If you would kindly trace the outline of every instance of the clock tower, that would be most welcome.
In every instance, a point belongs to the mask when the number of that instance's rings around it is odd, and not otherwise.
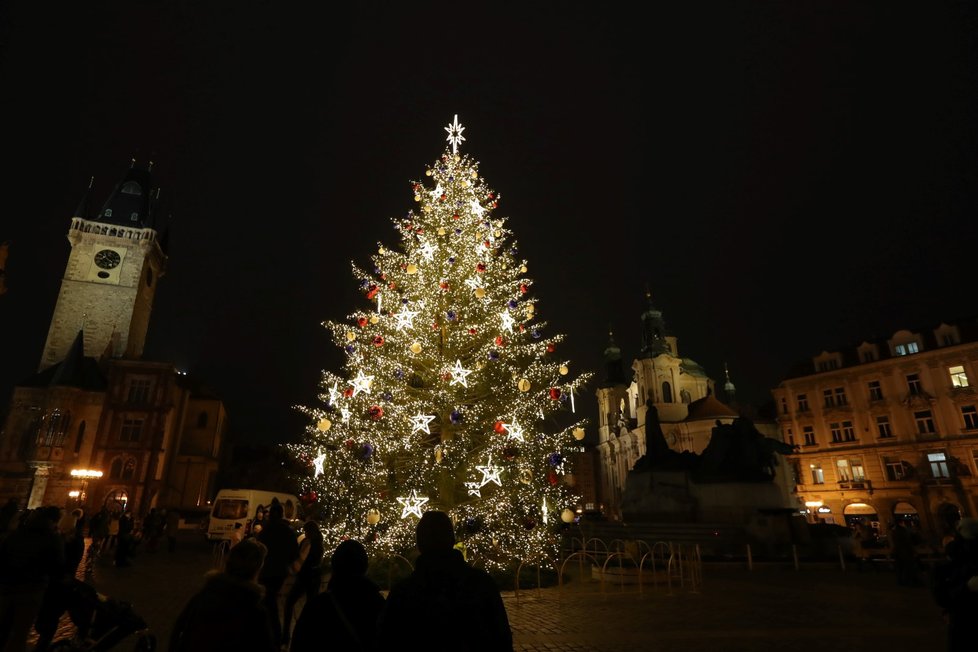
[[[87,193],[73,217],[67,235],[71,249],[39,367],[39,372],[64,360],[79,332],[84,334],[84,350],[100,355],[104,353],[116,358],[139,359],[143,352],[157,281],[165,272],[166,259],[155,226],[155,211],[160,189],[154,186],[150,165],[145,169],[137,167],[135,161],[96,215],[89,216]]]

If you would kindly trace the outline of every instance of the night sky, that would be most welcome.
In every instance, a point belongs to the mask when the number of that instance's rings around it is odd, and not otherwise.
[[[0,404],[37,367],[70,248],[64,234],[91,175],[99,207],[134,157],[141,166],[152,160],[169,219],[169,270],[159,284],[145,358],[171,362],[198,375],[225,399],[236,434],[262,442],[295,438],[306,421],[291,406],[315,402],[320,369],[340,370],[342,359],[321,324],[366,304],[349,263],[367,264],[378,243],[399,242],[391,221],[414,207],[411,185],[444,150],[447,125],[456,113],[465,127],[463,149],[480,162],[480,172],[502,197],[495,216],[508,217],[551,332],[568,335],[563,351],[575,371],[600,370],[611,327],[628,363],[638,351],[646,286],[681,350],[720,382],[727,362],[741,401],[760,405],[794,364],[830,348],[974,316],[975,219],[978,206],[978,9],[969,3],[749,2],[650,4],[637,16],[622,3],[547,3],[547,8],[491,11],[489,3],[366,3],[212,2],[41,3],[0,1],[0,241],[10,241],[6,294],[0,297]]]

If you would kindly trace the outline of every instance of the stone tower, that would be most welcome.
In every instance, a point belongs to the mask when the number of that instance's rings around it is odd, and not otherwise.
[[[67,236],[71,249],[39,366],[39,372],[65,359],[79,331],[84,332],[84,349],[96,355],[107,355],[114,358],[137,359],[142,355],[158,279],[165,273],[166,258],[155,225],[159,189],[154,186],[150,165],[145,169],[137,167],[134,162],[94,217],[89,215],[90,185],[72,220]]]

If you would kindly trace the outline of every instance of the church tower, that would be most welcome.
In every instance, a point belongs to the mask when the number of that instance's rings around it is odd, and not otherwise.
[[[145,169],[138,168],[135,161],[94,217],[89,215],[88,205],[91,185],[72,219],[67,236],[71,249],[39,366],[40,372],[65,359],[79,331],[84,333],[84,349],[98,355],[105,354],[116,358],[139,359],[143,352],[157,281],[165,273],[166,259],[155,226],[155,213],[160,190],[154,186],[151,173],[152,163]]]

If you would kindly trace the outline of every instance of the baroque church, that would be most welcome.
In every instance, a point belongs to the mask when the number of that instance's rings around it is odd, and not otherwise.
[[[154,182],[151,163],[143,169],[133,164],[96,213],[90,210],[91,184],[69,224],[67,235],[71,248],[37,371],[15,386],[0,434],[0,501],[14,496],[26,508],[48,505],[83,508],[87,514],[106,506],[111,510],[129,509],[141,515],[153,507],[173,508],[186,513],[206,508],[213,491],[228,417],[221,399],[170,363],[142,359],[157,286],[167,270],[166,238],[158,232],[160,190]]]
[[[628,474],[646,454],[646,413],[650,404],[656,407],[659,425],[670,449],[679,453],[701,454],[709,444],[715,426],[732,424],[740,415],[735,396],[735,388],[726,369],[723,390],[724,403],[717,396],[717,385],[693,359],[680,356],[677,337],[668,334],[662,312],[652,304],[651,292],[646,292],[647,307],[641,316],[641,349],[631,366],[631,375],[626,375],[621,352],[612,335],[604,354],[604,378],[596,391],[598,406],[598,442],[594,451],[598,480],[598,492],[605,516],[612,520],[622,520],[622,506]],[[779,436],[776,423],[752,418],[755,427],[767,436]]]

